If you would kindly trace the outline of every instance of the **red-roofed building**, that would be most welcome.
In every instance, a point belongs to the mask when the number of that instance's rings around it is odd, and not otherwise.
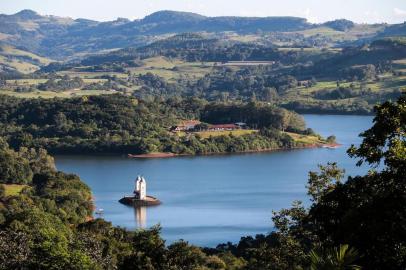
[[[174,129],[172,130],[177,131],[185,131],[192,130],[194,129],[197,124],[198,126],[201,122],[198,120],[186,120],[181,122],[176,126],[172,128]]]

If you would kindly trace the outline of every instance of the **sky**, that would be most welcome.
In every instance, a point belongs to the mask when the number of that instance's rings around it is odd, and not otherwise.
[[[84,18],[102,21],[113,20],[119,17],[133,19],[143,18],[147,15],[160,10],[172,10],[193,12],[208,16],[256,16],[260,17],[271,16],[295,16],[307,18],[310,22],[317,23],[343,18],[360,23],[400,23],[406,21],[406,0],[0,0],[0,13],[7,14],[12,14],[24,9],[31,9],[43,15],[54,15],[75,18]]]

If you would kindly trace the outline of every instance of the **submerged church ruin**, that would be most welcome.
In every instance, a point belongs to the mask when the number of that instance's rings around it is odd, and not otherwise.
[[[136,180],[135,181],[135,187],[132,196],[125,196],[119,200],[119,202],[130,206],[150,206],[157,205],[161,204],[160,200],[152,196],[147,195],[147,184],[145,178],[142,176],[137,176]]]

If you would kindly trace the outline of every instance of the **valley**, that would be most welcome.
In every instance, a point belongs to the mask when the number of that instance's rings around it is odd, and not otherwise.
[[[0,23],[0,269],[59,269],[220,270],[316,270],[406,269],[406,184],[406,21],[406,5],[401,1],[294,1],[229,1],[226,9],[220,10],[228,1],[190,1],[171,0],[170,7],[197,12],[167,10],[169,1],[146,1],[61,0],[57,1],[9,1],[0,4]],[[133,19],[121,18],[120,14],[129,14]]]

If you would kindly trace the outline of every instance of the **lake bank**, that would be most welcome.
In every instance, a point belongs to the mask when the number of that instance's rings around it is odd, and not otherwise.
[[[220,155],[218,156],[225,155],[235,155],[247,153],[264,153],[280,151],[297,150],[301,149],[324,148],[337,148],[343,145],[336,143],[327,143],[325,144],[315,144],[297,147],[283,148],[273,148],[267,149],[251,150],[232,152],[213,153],[195,154],[178,154],[166,152],[161,152],[142,154],[137,155],[135,154],[128,154],[127,157],[130,158],[143,159],[166,158],[180,157],[189,156],[207,156]]]
[[[230,241],[235,242],[244,236],[272,231],[271,212],[290,207],[293,200],[301,200],[308,206],[308,199],[305,188],[309,170],[317,170],[317,164],[324,164],[329,161],[337,162],[340,167],[345,169],[347,175],[364,174],[368,169],[355,166],[355,160],[348,157],[346,151],[350,145],[360,143],[359,133],[370,127],[373,117],[355,116],[332,116],[304,115],[308,126],[316,130],[325,137],[334,133],[342,146],[336,149],[315,148],[229,155],[181,156],[174,158],[130,159],[124,156],[55,156],[57,168],[64,171],[78,174],[92,188],[97,208],[104,209],[102,217],[116,225],[132,230],[142,227],[149,227],[159,223],[163,226],[163,237],[169,243],[179,239],[184,239],[196,245],[213,247],[220,243]],[[162,205],[146,209],[136,209],[120,204],[118,200],[133,190],[135,176],[143,174],[148,182],[148,193],[152,194],[162,201]]]

